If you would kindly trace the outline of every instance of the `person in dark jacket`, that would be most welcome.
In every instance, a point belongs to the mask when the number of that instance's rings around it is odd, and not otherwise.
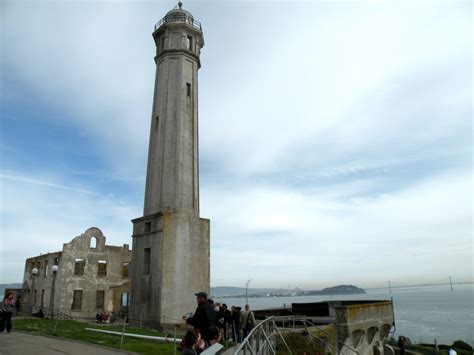
[[[186,322],[188,324],[192,325],[195,329],[199,331],[203,339],[208,340],[208,334],[207,334],[209,327],[214,326],[216,319],[216,312],[215,312],[212,304],[208,302],[208,297],[206,292],[199,292],[195,294],[198,306],[193,316],[188,318],[184,317],[183,318]]]
[[[240,321],[241,307],[232,306],[231,309],[232,329],[232,333],[234,342],[240,343],[241,341],[240,325]]]
[[[224,339],[226,340],[228,339],[229,329],[231,327],[232,323],[232,315],[226,304],[221,304],[220,307],[218,315],[218,319],[222,320],[221,321],[222,327],[224,331]]]
[[[400,355],[404,355],[405,353],[405,337],[401,336],[399,336],[398,341],[399,353]]]

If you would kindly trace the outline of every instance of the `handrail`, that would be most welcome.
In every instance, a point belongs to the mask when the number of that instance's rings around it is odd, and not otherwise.
[[[247,336],[237,348],[233,353],[235,355],[239,354],[247,348],[249,349],[252,354],[259,354],[261,349],[267,344],[270,349],[272,354],[276,354],[275,350],[272,345],[271,338],[274,337],[275,333],[280,336],[287,349],[289,355],[293,354],[291,351],[274,321],[274,317],[272,316],[260,322],[251,330]],[[252,347],[250,340],[257,336],[258,331],[262,333],[265,339],[261,347],[255,351]],[[273,333],[267,335],[265,332],[265,326],[272,326],[276,328],[276,333],[272,328],[271,332]]]
[[[196,21],[192,16],[190,16],[185,13],[180,14],[174,13],[175,14],[170,14],[163,17],[154,27],[155,31],[159,28],[162,24],[170,22],[180,22],[188,24],[200,30],[202,30],[202,26],[200,22]]]
[[[329,336],[331,336],[332,335],[321,327],[307,320],[304,322],[307,323],[314,327],[319,328],[317,329]],[[355,353],[358,354],[358,351],[351,347],[347,345],[343,342],[335,338],[337,342],[343,346],[344,347],[346,347]]]

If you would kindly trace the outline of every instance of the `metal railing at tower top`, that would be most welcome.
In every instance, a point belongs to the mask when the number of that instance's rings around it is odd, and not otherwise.
[[[154,26],[155,32],[162,24],[167,23],[185,23],[190,25],[200,30],[202,30],[202,28],[201,23],[193,19],[193,17],[185,13],[173,13],[165,16]]]

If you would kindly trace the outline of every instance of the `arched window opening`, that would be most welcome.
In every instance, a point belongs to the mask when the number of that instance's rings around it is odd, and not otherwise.
[[[97,247],[97,238],[95,237],[91,237],[90,240],[90,248],[92,249],[96,249]]]

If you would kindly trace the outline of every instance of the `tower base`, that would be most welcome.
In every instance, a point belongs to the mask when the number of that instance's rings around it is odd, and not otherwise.
[[[132,220],[133,225],[132,272],[132,288],[130,300],[130,321],[135,324],[139,323],[143,326],[156,328],[183,323],[182,317],[188,313],[193,312],[197,306],[194,293],[201,291],[210,292],[210,221],[199,217],[195,212],[162,212]]]

